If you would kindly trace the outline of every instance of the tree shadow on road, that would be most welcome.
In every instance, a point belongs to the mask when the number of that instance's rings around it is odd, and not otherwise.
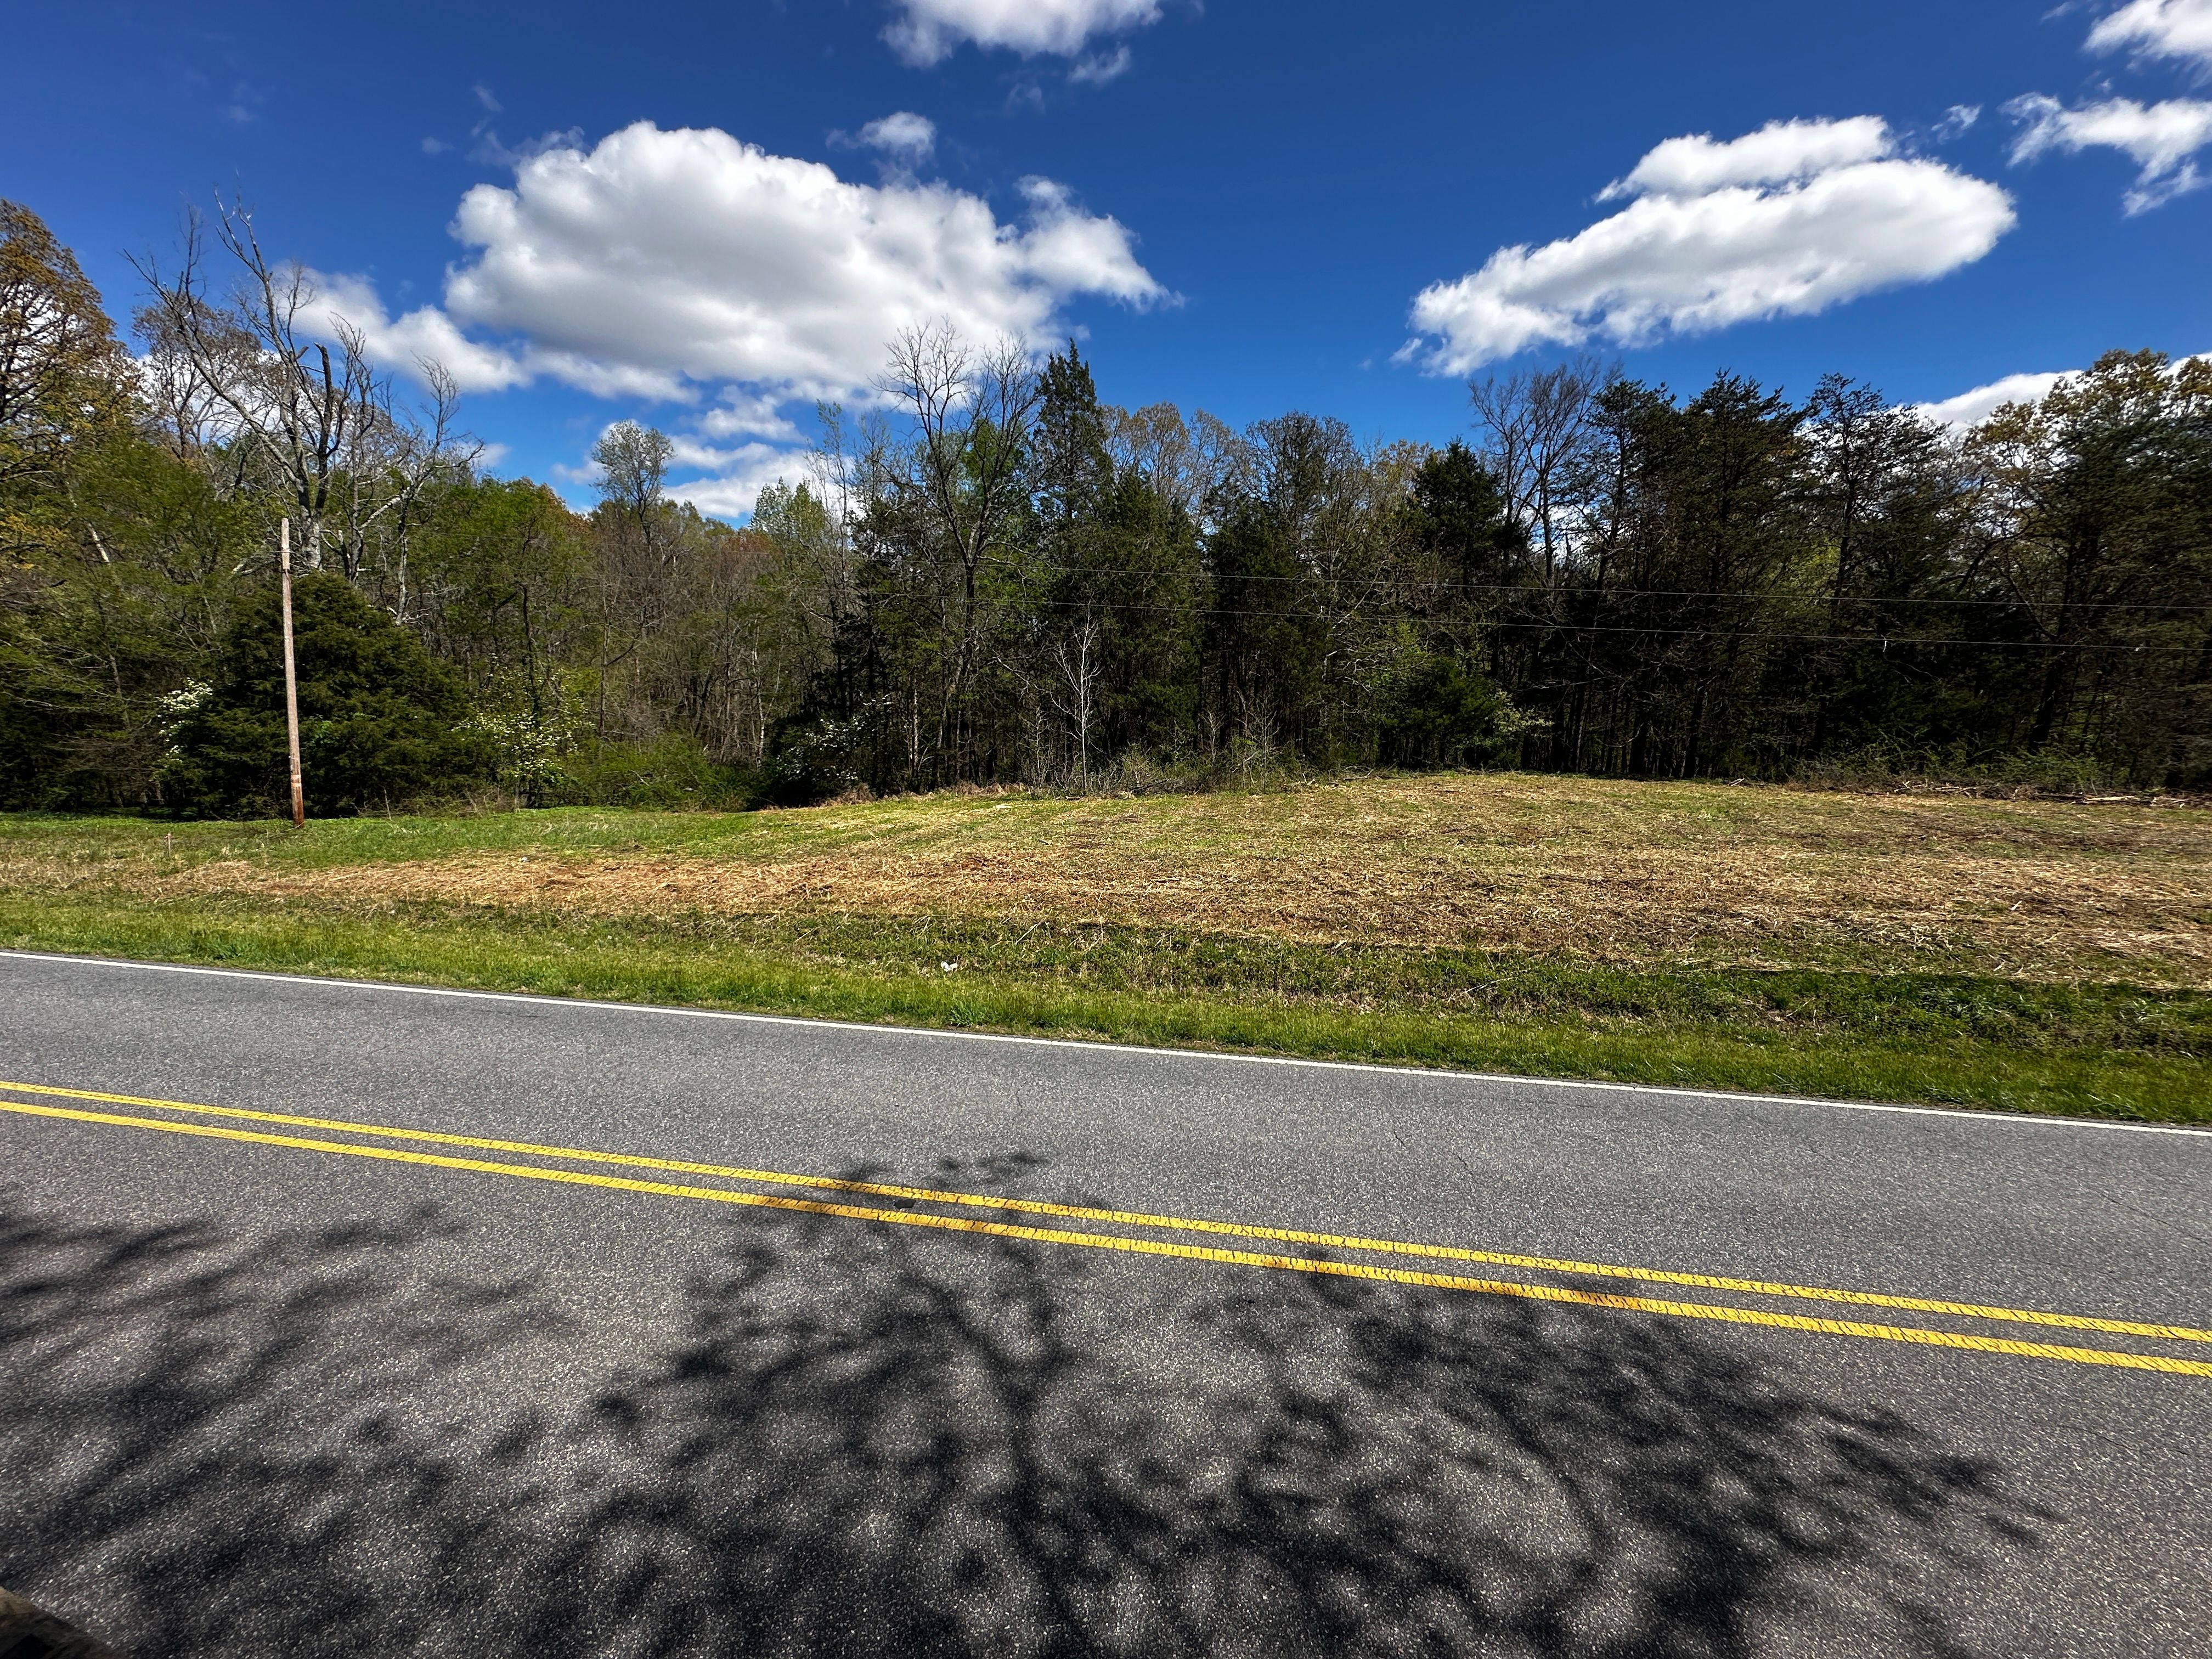
[[[690,1291],[684,1324],[621,1374],[575,1375],[580,1329],[537,1284],[441,1273],[466,1238],[434,1212],[325,1232],[238,1239],[204,1228],[73,1228],[15,1206],[0,1216],[0,1578],[145,1659],[155,1655],[1654,1655],[1978,1651],[1951,1617],[1992,1564],[2031,1547],[2040,1521],[1993,1473],[1895,1418],[1826,1402],[1743,1341],[1669,1322],[1482,1297],[781,1214],[741,1217]],[[1035,1185],[1018,1161],[994,1177]]]

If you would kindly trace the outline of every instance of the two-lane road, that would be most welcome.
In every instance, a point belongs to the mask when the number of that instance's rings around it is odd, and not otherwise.
[[[0,955],[0,1580],[125,1649],[151,1654],[2200,1654],[2212,1643],[2212,1134],[1133,1050]]]

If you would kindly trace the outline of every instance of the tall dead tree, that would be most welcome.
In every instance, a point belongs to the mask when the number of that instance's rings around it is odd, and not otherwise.
[[[231,268],[227,286],[210,269],[205,222],[196,212],[187,222],[176,267],[166,274],[151,257],[135,262],[152,295],[140,326],[161,361],[154,378],[171,388],[167,401],[198,429],[176,434],[180,453],[221,453],[240,480],[255,475],[287,499],[304,533],[307,568],[318,570],[334,550],[349,580],[360,580],[373,536],[394,534],[403,542],[407,520],[422,490],[440,470],[472,461],[475,451],[454,430],[458,386],[441,364],[417,361],[430,396],[427,409],[408,410],[370,359],[363,331],[330,311],[303,267],[268,258],[245,205],[218,200],[213,236]]]

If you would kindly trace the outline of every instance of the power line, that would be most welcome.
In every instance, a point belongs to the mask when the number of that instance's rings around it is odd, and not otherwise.
[[[2212,605],[2156,602],[2100,604],[2095,601],[2033,601],[2014,598],[1967,598],[1941,596],[1886,596],[1730,590],[1674,590],[1609,587],[1570,587],[1553,589],[1524,584],[1445,583],[1458,592],[1558,598],[1696,598],[1775,602],[1793,599],[1816,605],[1839,603],[1869,605],[1916,605],[1997,607],[2008,606],[2035,610],[2081,610],[2212,612]],[[1156,568],[1085,566],[1059,570],[1028,573],[1046,580],[1066,577],[1157,577],[1162,573]],[[1199,574],[1217,583],[1304,583],[1325,580],[1308,574],[1286,575],[1231,574],[1206,571]],[[1011,561],[990,560],[994,565],[1018,569]]]
[[[1662,627],[1415,617],[1402,618],[1428,627],[1468,629],[1507,629],[1574,635],[1590,633],[1675,637],[1702,635],[1733,641],[1757,640],[1879,645],[1884,647],[1959,647],[2139,653],[2196,653],[2201,647],[2188,644],[2136,645],[2034,640],[1990,640],[1871,633],[1854,634],[1745,629],[1699,626]],[[1224,607],[1185,606],[1101,599],[1097,600],[1036,600],[1030,603],[1039,608],[1129,611],[1328,623],[1358,616],[1374,617],[1376,613],[1354,611],[1339,614],[1314,611],[1257,611]]]

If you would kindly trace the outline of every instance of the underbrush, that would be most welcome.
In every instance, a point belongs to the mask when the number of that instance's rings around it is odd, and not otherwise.
[[[1879,744],[1793,768],[1786,781],[1801,788],[1860,793],[1952,792],[1999,799],[2172,802],[2201,805],[2209,801],[2203,778],[2160,781],[2129,774],[2097,757],[2072,751],[2053,750],[1991,755],[1958,746],[1936,750]]]
[[[714,761],[696,740],[687,734],[670,733],[647,742],[588,743],[562,759],[562,777],[545,791],[538,805],[604,806],[646,810],[744,810],[762,804],[765,782],[759,769]]]

